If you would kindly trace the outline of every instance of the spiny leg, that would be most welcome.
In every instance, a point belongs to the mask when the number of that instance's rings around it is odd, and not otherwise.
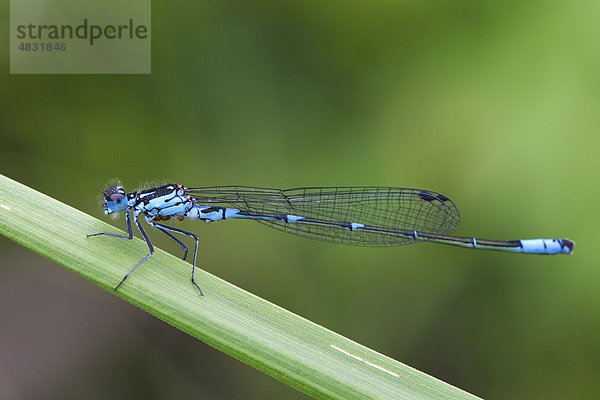
[[[164,229],[172,232],[181,234],[189,237],[195,239],[195,245],[194,258],[192,270],[192,283],[196,286],[200,293],[200,295],[203,295],[202,291],[199,286],[194,279],[194,272],[196,265],[197,254],[198,248],[198,237],[196,234],[166,225],[154,222],[148,222],[154,226],[158,229]]]
[[[183,248],[184,252],[183,260],[186,260],[188,252],[188,248],[185,244],[170,233],[163,228],[157,226],[156,227],[154,223],[154,227],[164,233],[172,239],[179,245]]]
[[[128,209],[125,213],[126,219],[126,227],[127,225],[128,236],[120,235],[111,233],[103,232],[92,234],[88,234],[87,237],[97,236],[100,235],[104,235],[121,238],[127,239],[131,240],[133,237],[133,231],[130,214],[129,210]]]
[[[137,215],[134,215],[134,219],[137,226],[140,232],[144,238],[148,246],[149,250],[149,254],[147,255],[127,273],[122,279],[119,283],[114,289],[116,291],[120,285],[124,282],[127,277],[132,273],[145,261],[153,254],[154,250],[153,246],[148,236],[139,220]]]

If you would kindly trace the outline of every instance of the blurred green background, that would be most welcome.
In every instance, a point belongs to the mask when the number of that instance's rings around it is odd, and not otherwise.
[[[255,294],[400,361],[484,398],[597,398],[600,367],[600,274],[593,226],[597,224],[600,109],[600,2],[561,2],[399,2],[386,1],[174,2],[152,3],[152,75],[9,75],[7,39],[0,46],[0,172],[104,220],[96,187],[117,176],[130,191],[161,180],[196,186],[240,184],[273,187],[356,185],[409,186],[441,191],[457,203],[464,219],[458,234],[500,239],[569,237],[577,242],[574,256],[531,256],[468,250],[431,244],[379,249],[346,247],[296,238],[248,221],[179,225],[201,235],[201,267]],[[187,336],[32,252],[0,237],[0,397],[4,399],[135,398],[305,398],[301,393]],[[151,235],[156,245],[179,255],[180,249],[161,235]],[[3,3],[0,30],[6,38],[9,30],[9,6]],[[124,228],[123,218],[113,224]]]

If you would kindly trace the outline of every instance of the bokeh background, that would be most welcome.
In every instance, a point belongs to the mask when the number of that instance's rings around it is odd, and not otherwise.
[[[9,75],[8,39],[0,43],[0,172],[101,219],[96,187],[117,176],[131,190],[156,181],[171,181],[193,186],[237,184],[276,187],[355,185],[409,186],[441,191],[459,204],[463,222],[458,234],[500,239],[569,237],[578,243],[574,256],[546,257],[475,251],[431,244],[383,249],[354,248],[300,239],[248,221],[181,225],[201,235],[200,266],[226,280],[389,356],[484,398],[598,398],[600,365],[600,273],[597,249],[598,155],[600,120],[600,4],[596,1],[317,2],[305,1],[154,2],[152,10],[152,75]],[[0,236],[0,397],[4,399],[135,398],[305,398],[301,393],[184,334],[32,252]],[[163,235],[151,235],[157,246],[179,254],[180,250]],[[8,38],[9,2],[4,2],[0,16],[2,37]]]

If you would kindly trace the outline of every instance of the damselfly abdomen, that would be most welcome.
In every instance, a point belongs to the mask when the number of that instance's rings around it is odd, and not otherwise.
[[[125,211],[128,236],[102,232],[87,236],[106,235],[128,239],[134,238],[131,215],[148,246],[150,252],[125,275],[115,288],[119,287],[131,273],[153,254],[154,248],[139,219],[141,213],[149,225],[166,234],[184,249],[184,260],[188,252],[187,246],[172,234],[179,234],[195,239],[192,281],[202,295],[201,290],[194,278],[198,246],[198,235],[158,222],[174,218],[180,219],[193,218],[208,222],[238,218],[251,219],[276,229],[308,238],[350,245],[367,246],[398,246],[422,242],[431,242],[476,249],[498,250],[531,254],[571,254],[576,243],[568,239],[537,239],[502,241],[449,236],[459,225],[460,215],[456,206],[449,198],[439,193],[427,190],[389,187],[315,187],[283,190],[238,186],[187,188],[179,184],[171,184],[137,192],[126,193],[122,186],[113,186],[103,191],[105,215]]]

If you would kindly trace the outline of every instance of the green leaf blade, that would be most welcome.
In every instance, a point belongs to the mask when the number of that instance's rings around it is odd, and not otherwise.
[[[205,295],[201,296],[191,282],[191,265],[159,249],[115,292],[113,288],[127,271],[148,253],[145,243],[139,239],[123,240],[106,236],[87,238],[87,234],[101,232],[120,232],[113,227],[97,219],[10,179],[0,175],[0,233],[63,266],[187,333],[228,354],[308,394],[319,398],[472,399],[476,397],[361,345],[266,301],[200,269],[196,269],[196,277]]]

